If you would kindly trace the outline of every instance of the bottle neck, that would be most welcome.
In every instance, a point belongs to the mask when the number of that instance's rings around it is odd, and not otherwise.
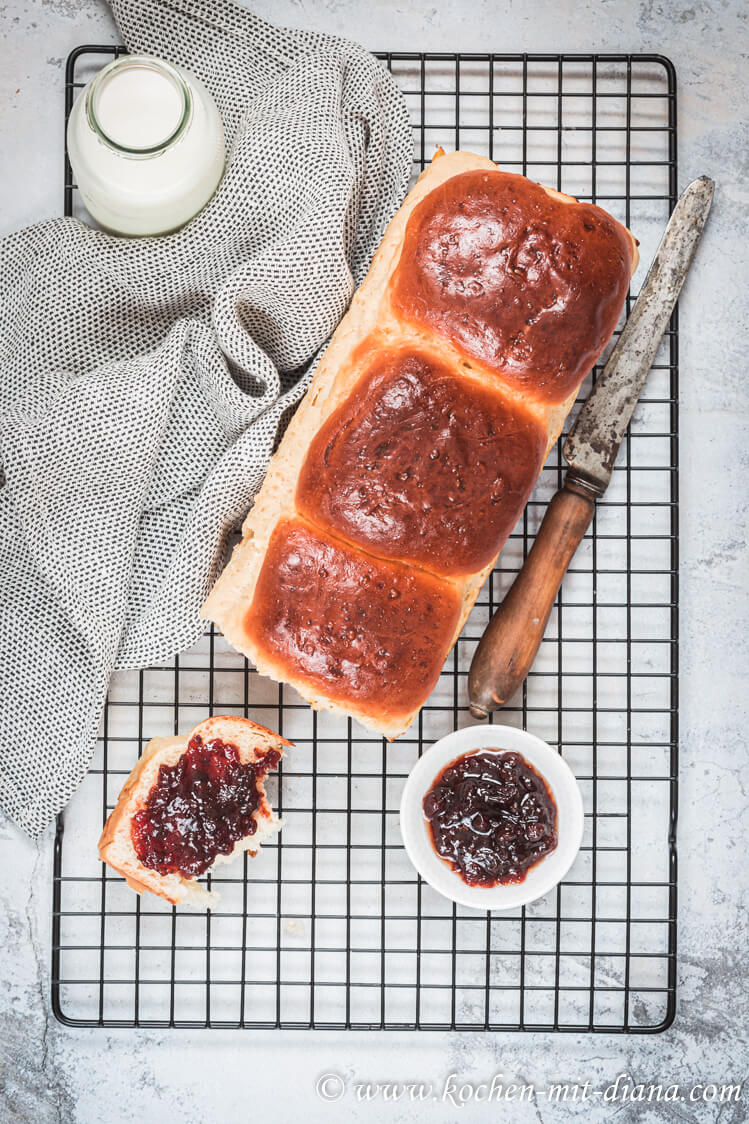
[[[192,99],[190,90],[179,72],[168,63],[150,56],[135,55],[122,57],[105,67],[93,80],[87,92],[86,111],[89,126],[101,141],[116,152],[128,157],[141,158],[159,155],[179,140],[188,126],[192,111]]]

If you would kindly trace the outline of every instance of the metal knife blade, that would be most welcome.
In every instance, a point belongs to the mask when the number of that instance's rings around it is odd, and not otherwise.
[[[563,454],[573,475],[598,495],[608,486],[617,454],[700,240],[713,199],[714,181],[704,176],[690,183],[678,200],[636,302],[608,362],[583,406],[563,448]]]

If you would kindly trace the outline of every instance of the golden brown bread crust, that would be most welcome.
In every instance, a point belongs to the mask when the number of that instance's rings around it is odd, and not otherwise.
[[[243,763],[259,758],[258,749],[275,749],[280,752],[294,744],[268,729],[240,716],[223,715],[212,717],[202,722],[186,735],[151,739],[123,786],[115,806],[107,820],[98,843],[99,858],[124,877],[131,889],[138,893],[149,891],[175,905],[182,903],[208,905],[216,901],[216,895],[206,891],[196,881],[177,874],[162,875],[140,863],[133,847],[130,833],[133,815],[143,806],[157,778],[161,765],[173,765],[186,750],[191,739],[197,734],[206,742],[216,738],[237,746]],[[280,827],[266,796],[262,778],[258,776],[258,788],[261,799],[255,817],[258,823],[258,832],[249,839],[260,841]],[[257,853],[240,842],[236,849]]]
[[[311,442],[297,485],[295,499],[297,511],[312,523],[378,557],[403,562],[441,576],[462,576],[480,569],[496,555],[496,543],[506,539],[522,513],[546,454],[547,431],[532,411],[436,361],[428,352],[409,347],[381,349],[367,356],[367,371],[352,389],[347,401],[328,417]]]
[[[456,588],[423,570],[350,549],[344,542],[300,518],[281,522],[272,535],[250,609],[244,619],[265,659],[285,678],[295,656],[299,636],[303,637],[306,683],[343,708],[355,694],[359,713],[377,722],[385,709],[396,715],[410,708],[414,681],[421,692],[438,679],[450,640],[462,608]],[[263,636],[273,636],[273,646],[263,646]],[[363,586],[368,591],[365,599],[359,594]]]
[[[127,885],[139,894],[150,890],[168,901],[172,900],[164,889],[157,886],[150,886],[136,877],[134,873],[118,865],[116,861],[109,861],[108,856],[109,851],[125,821],[129,818],[128,809],[131,797],[137,790],[144,772],[151,758],[167,747],[169,740],[176,744],[182,744],[183,738],[169,739],[154,738],[149,741],[143,754],[134,767],[120,792],[116,805],[108,817],[98,843],[98,851],[99,859],[107,863],[116,871],[124,876]]]
[[[629,232],[601,208],[550,192],[519,174],[477,169],[460,173],[436,187],[418,207],[407,225],[401,258],[388,287],[393,315],[451,340],[488,373],[496,373],[501,390],[510,386],[521,391],[529,403],[559,404],[577,390],[616,327],[631,277],[632,240]]]
[[[396,701],[384,694],[378,708],[345,689],[352,664],[348,647],[351,620],[335,619],[327,690],[311,669],[321,650],[313,616],[304,621],[305,587],[293,582],[278,587],[276,601],[287,600],[296,613],[296,624],[285,622],[286,635],[295,631],[297,651],[291,655],[268,630],[267,616],[253,598],[278,525],[299,522],[297,490],[309,449],[323,426],[338,410],[342,419],[352,411],[352,391],[371,370],[373,361],[400,353],[427,356],[434,366],[456,373],[469,391],[499,395],[505,409],[534,417],[546,436],[544,458],[556,441],[577,394],[580,371],[573,372],[574,387],[567,393],[570,377],[567,352],[555,370],[552,351],[535,321],[526,327],[545,355],[543,377],[536,388],[523,369],[524,346],[516,324],[507,338],[495,331],[493,353],[482,355],[476,337],[454,329],[465,313],[450,288],[453,278],[467,267],[459,260],[434,277],[449,292],[440,317],[429,319],[437,297],[426,310],[420,294],[404,306],[403,285],[396,286],[404,243],[412,230],[409,220],[416,209],[434,193],[447,191],[456,207],[454,187],[466,173],[505,177],[490,160],[458,151],[436,161],[424,172],[389,226],[367,276],[333,338],[270,466],[263,486],[243,527],[243,538],[203,608],[203,615],[216,622],[232,645],[247,654],[260,672],[290,684],[313,705],[351,715],[368,727],[392,738],[407,729],[435,683],[432,675],[415,682],[410,706],[402,694]],[[475,572],[462,570],[448,575],[436,560],[403,551],[413,564],[441,577],[446,603],[456,595],[462,607],[448,644],[441,653],[440,664],[459,635],[481,587],[495,563],[501,542],[488,562]],[[629,232],[604,215],[616,231],[612,253],[626,260],[626,277],[616,276],[617,302],[637,260],[636,244]],[[352,557],[382,557],[375,543],[364,544],[340,521],[325,525]],[[532,201],[543,220],[545,199],[556,208],[581,208],[588,220],[590,208],[551,189],[534,188]],[[617,303],[605,300],[606,312],[588,344],[584,363],[605,344]],[[558,270],[567,299],[574,304],[572,290],[565,278],[573,270],[568,251]],[[501,255],[489,263],[501,286],[506,283],[505,259]],[[523,255],[514,265],[528,273],[529,234],[522,230]],[[386,650],[375,627],[368,659]],[[315,521],[315,509],[299,490],[306,521]],[[506,353],[514,365],[514,378],[502,375]],[[437,231],[431,241],[439,254],[443,232]],[[455,232],[448,230],[444,242],[448,253]],[[554,316],[547,275],[544,293]],[[393,632],[391,623],[383,620],[382,631]],[[265,569],[262,585],[266,588],[270,572]],[[579,308],[574,333],[581,330]],[[407,272],[412,260],[402,262]],[[318,581],[325,582],[323,566]]]

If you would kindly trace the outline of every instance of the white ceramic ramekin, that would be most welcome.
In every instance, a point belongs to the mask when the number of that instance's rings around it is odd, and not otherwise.
[[[453,732],[432,745],[420,758],[410,773],[403,791],[400,810],[400,827],[406,851],[419,874],[437,891],[457,903],[482,910],[510,910],[529,903],[548,893],[568,872],[580,848],[584,825],[583,801],[574,774],[558,753],[536,736],[514,727],[495,725],[475,725]],[[558,847],[529,870],[523,882],[486,888],[470,886],[435,851],[423,809],[424,797],[441,771],[457,758],[477,749],[494,749],[520,753],[546,781],[556,803],[558,815]]]

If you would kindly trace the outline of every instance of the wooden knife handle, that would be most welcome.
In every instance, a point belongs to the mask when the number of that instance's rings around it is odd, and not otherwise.
[[[524,565],[485,631],[472,660],[468,681],[470,709],[474,717],[483,718],[506,703],[526,677],[538,651],[556,596],[572,558],[592,519],[597,489],[568,474],[564,486],[552,499]]]

